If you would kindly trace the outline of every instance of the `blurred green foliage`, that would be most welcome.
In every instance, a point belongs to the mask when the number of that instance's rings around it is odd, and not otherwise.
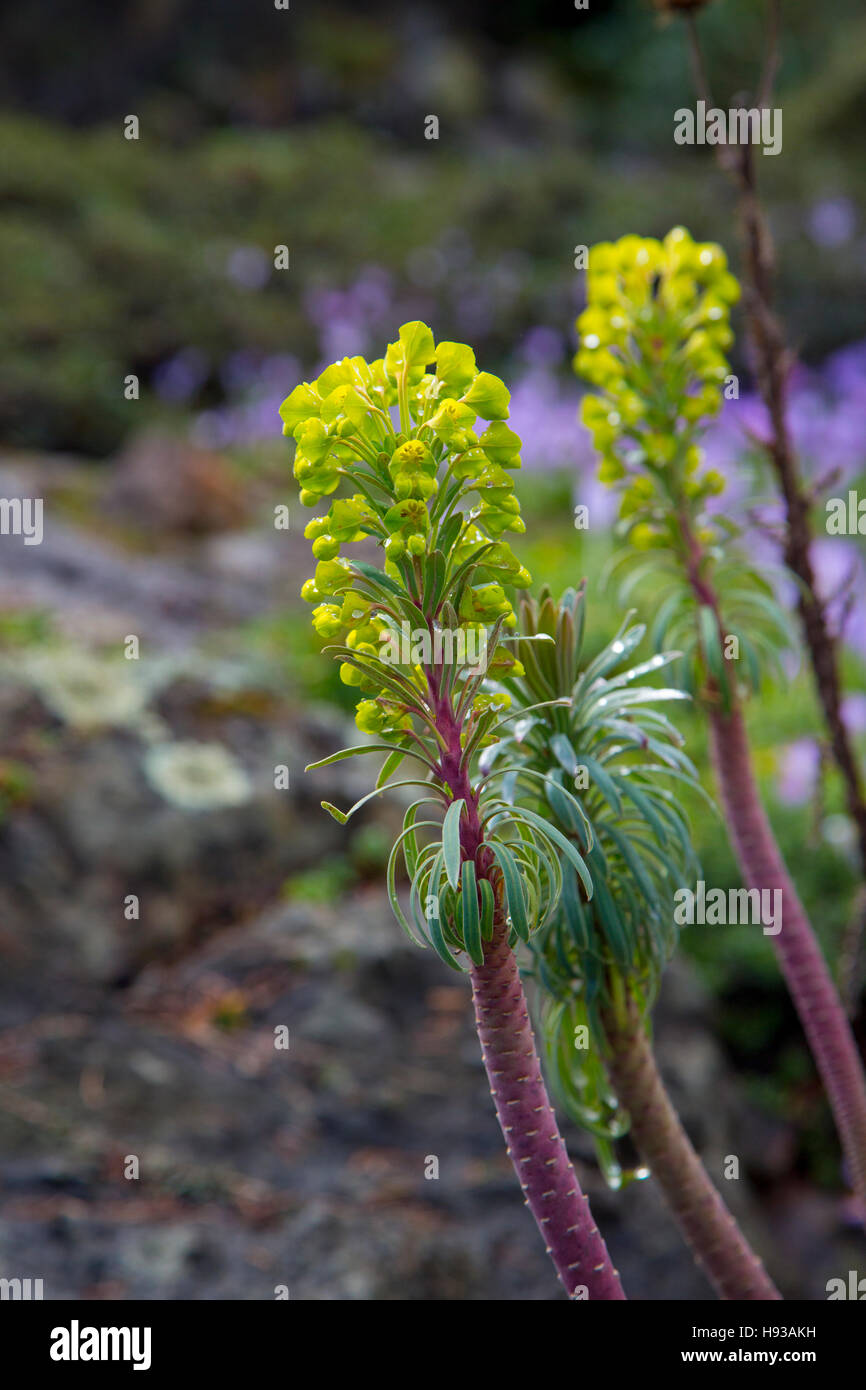
[[[167,409],[151,391],[155,370],[178,353],[195,348],[204,366],[193,404],[202,409],[225,397],[220,368],[231,353],[294,354],[312,366],[318,347],[303,301],[318,286],[345,286],[368,264],[387,268],[410,316],[430,316],[439,337],[461,336],[454,275],[429,284],[416,268],[453,234],[464,238],[469,272],[489,305],[472,337],[491,368],[508,358],[521,334],[540,321],[569,334],[579,292],[572,247],[631,230],[654,235],[681,221],[698,236],[734,243],[730,197],[707,151],[673,145],[673,111],[693,99],[681,26],[660,24],[645,0],[623,0],[576,14],[559,4],[444,7],[434,14],[376,4],[363,14],[327,4],[306,14],[238,16],[179,0],[168,6],[144,3],[110,20],[93,4],[50,19],[48,44],[42,4],[6,21],[0,82],[9,110],[0,120],[0,297],[0,437],[14,444],[106,455],[132,430]],[[810,234],[810,212],[823,200],[857,198],[856,133],[864,129],[866,23],[859,0],[838,0],[832,25],[808,0],[788,0],[780,85],[786,145],[780,158],[758,160],[780,248],[781,296],[795,341],[813,358],[863,333],[857,305],[866,290],[866,264],[857,235],[823,246]],[[700,20],[720,102],[754,84],[763,8],[752,0],[717,0]],[[117,40],[110,73],[95,82],[90,69],[110,36]],[[237,253],[253,258],[253,283],[237,279],[229,267]],[[125,401],[122,381],[132,372],[142,379],[142,400]],[[424,140],[424,116],[432,110],[440,117],[440,140]],[[290,246],[291,270],[273,271],[274,246]],[[140,115],[140,140],[123,139],[126,113]],[[44,50],[39,82],[27,81],[38,39]],[[503,273],[514,284],[496,294]],[[59,124],[54,111],[80,124]]]

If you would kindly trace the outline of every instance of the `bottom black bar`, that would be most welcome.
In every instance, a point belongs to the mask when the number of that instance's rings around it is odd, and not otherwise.
[[[265,1373],[265,1367],[298,1372],[313,1356],[333,1374],[344,1354],[351,1370],[390,1368],[390,1377],[421,1371],[428,1384],[439,1363],[452,1375],[456,1365],[452,1329],[462,1331],[460,1361],[463,1367],[473,1346],[490,1369],[500,1348],[529,1350],[537,1333],[568,1339],[544,1343],[564,1374],[587,1368],[587,1357],[621,1373],[669,1373],[675,1366],[700,1375],[702,1370],[803,1369],[827,1375],[858,1363],[866,1322],[857,1300],[821,1303],[732,1304],[632,1302],[608,1304],[528,1304],[521,1307],[522,1322],[515,1321],[511,1303],[481,1317],[479,1304],[469,1304],[461,1315],[453,1305],[393,1305],[275,1302],[113,1303],[3,1301],[0,1305],[0,1330],[5,1364],[58,1377],[92,1377],[101,1370],[161,1377],[168,1372],[195,1372],[220,1377]],[[503,1339],[500,1318],[507,1318],[510,1331]],[[419,1341],[405,1339],[417,1329]]]

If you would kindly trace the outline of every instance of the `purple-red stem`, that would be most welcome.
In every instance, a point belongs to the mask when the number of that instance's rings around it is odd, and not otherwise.
[[[592,1218],[588,1199],[581,1191],[549,1101],[514,952],[510,947],[500,886],[492,938],[484,943],[484,964],[470,967],[477,1028],[487,1075],[508,1154],[551,1257],[569,1297],[621,1301],[625,1296],[605,1244]],[[490,877],[494,859],[484,847],[478,801],[462,757],[460,730],[449,696],[441,694],[438,681],[431,672],[428,677],[436,724],[446,744],[440,759],[439,774],[455,801],[462,799],[466,805],[461,821],[461,846],[463,857],[475,863],[477,875]]]
[[[492,939],[485,944],[483,965],[472,965],[471,974],[477,1029],[497,1114],[509,1154],[529,1206],[543,1236],[548,1251],[569,1296],[621,1301],[625,1296],[605,1244],[593,1220],[587,1197],[581,1191],[546,1092],[515,955],[508,943],[508,929],[501,919],[495,924]]]
[[[731,695],[729,711],[711,703],[709,713],[711,754],[731,839],[748,889],[781,890],[782,928],[772,939],[783,974],[830,1101],[855,1191],[866,1219],[866,1078],[851,1027],[816,937],[786,867],[758,791],[743,714],[735,694]],[[715,616],[721,638],[725,632],[717,594],[703,572],[703,552],[684,515],[680,517],[689,580],[698,602],[710,606]]]
[[[781,892],[782,922],[780,933],[772,937],[780,965],[829,1098],[850,1170],[851,1181],[866,1216],[866,1081],[855,1040],[820,947],[781,856],[755,781],[742,711],[735,705],[728,714],[716,708],[710,715],[711,752],[729,829],[747,887]]]

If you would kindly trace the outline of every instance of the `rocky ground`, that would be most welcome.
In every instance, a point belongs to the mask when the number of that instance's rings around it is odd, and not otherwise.
[[[437,961],[402,942],[381,893],[367,890],[328,907],[287,906],[225,931],[174,963],[149,965],[129,984],[112,989],[93,983],[42,992],[39,1012],[22,1009],[19,994],[2,1005],[0,1120],[4,1156],[0,1253],[4,1269],[45,1279],[47,1296],[93,1298],[268,1298],[284,1283],[292,1297],[314,1299],[544,1299],[558,1296],[555,1281],[504,1154],[474,1036],[467,987],[446,977]],[[572,1152],[585,1155],[580,1172],[630,1293],[643,1298],[709,1297],[649,1182],[610,1194],[596,1174],[587,1142],[571,1133]],[[663,1047],[675,1091],[710,1161],[730,1150],[734,1108],[718,1053],[696,1025],[702,1000],[683,973],[671,989]],[[736,1203],[755,1233],[769,1234],[766,1215],[742,1182]],[[274,1048],[275,1029],[288,1029],[288,1049]],[[431,1157],[438,1159],[438,1180],[425,1177]],[[139,1177],[125,1177],[134,1156]]]

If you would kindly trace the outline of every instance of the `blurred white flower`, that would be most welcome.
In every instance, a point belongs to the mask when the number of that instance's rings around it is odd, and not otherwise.
[[[856,829],[850,818],[842,814],[833,814],[824,819],[822,825],[822,837],[826,843],[842,853],[852,864],[856,857]]]
[[[185,810],[203,810],[243,804],[253,795],[253,786],[245,771],[229,751],[221,744],[190,741],[159,743],[148,750],[144,758],[144,768],[151,785],[169,802]]]
[[[80,729],[92,729],[108,726],[131,726],[137,724],[145,708],[149,692],[130,663],[117,656],[111,658],[81,650],[61,649],[46,649],[29,653],[17,673],[34,686],[45,705],[66,723]]]

